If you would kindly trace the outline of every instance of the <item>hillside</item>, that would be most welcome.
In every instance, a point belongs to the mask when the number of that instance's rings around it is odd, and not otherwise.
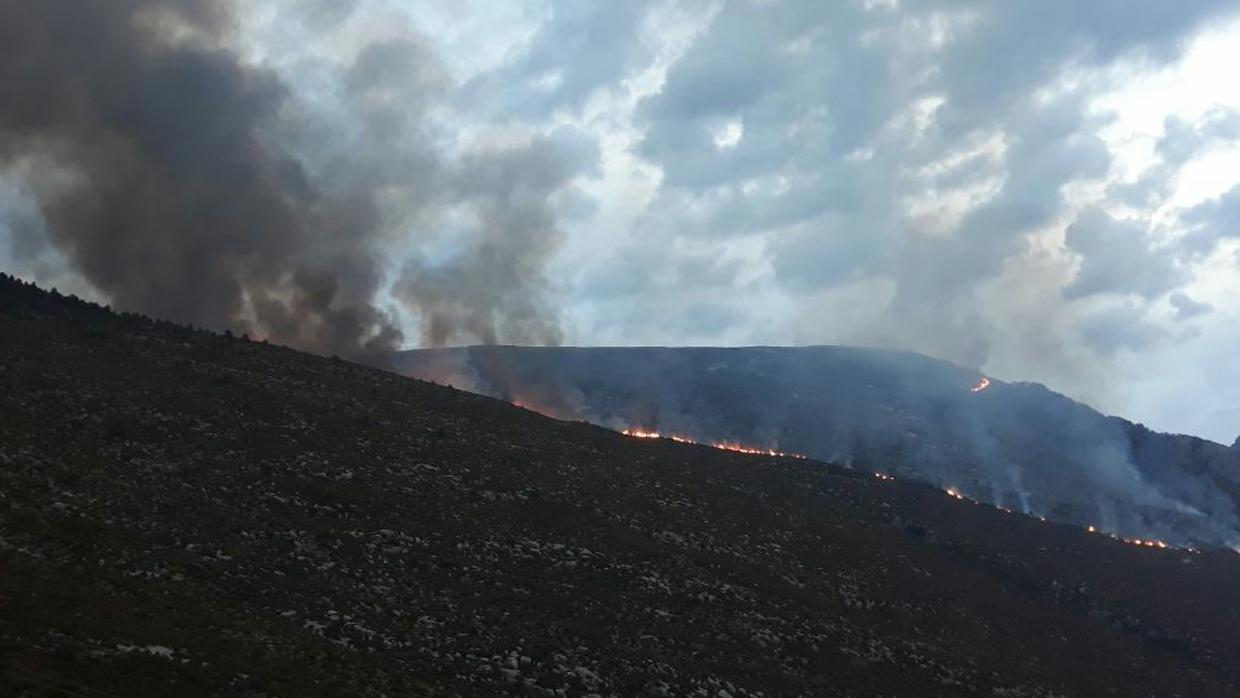
[[[110,312],[3,278],[0,292],[0,695],[143,696],[685,695],[708,696],[1234,696],[1239,692],[1240,554],[1145,548],[950,497],[938,489],[811,461],[752,456],[660,440],[635,439],[588,424],[556,421],[502,402],[341,361]]]
[[[1179,544],[1230,547],[1240,544],[1240,450],[1187,436],[1162,434],[1119,418],[1107,416],[1036,384],[988,380],[985,390],[975,391],[983,377],[977,372],[917,354],[848,347],[681,348],[562,348],[482,347],[404,352],[378,360],[393,370],[527,404],[547,414],[619,428],[652,429],[708,442],[731,441],[805,454],[818,459],[849,463],[958,490],[994,505],[1081,526],[1091,525],[1132,538],[1154,538]]]

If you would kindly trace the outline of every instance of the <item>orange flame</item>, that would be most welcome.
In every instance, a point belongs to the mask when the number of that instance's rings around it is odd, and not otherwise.
[[[624,429],[620,433],[634,438],[649,439],[666,439],[679,443],[708,446],[717,449],[753,455],[763,455],[801,459],[808,459],[805,455],[779,451],[775,449],[750,447],[733,442],[722,442],[704,443],[684,436],[636,429]],[[1200,553],[1198,549],[1191,547],[1176,547],[1159,540],[1137,539],[1127,539],[1112,533],[1107,533],[1093,525],[1089,525],[1085,530],[1091,533],[1105,535],[1114,540],[1127,544],[1151,548],[1177,550],[1193,553]],[[511,404],[528,410],[551,416],[550,411],[520,399],[514,399]],[[956,499],[978,504],[978,501],[962,493],[955,487],[944,488],[945,493]],[[981,381],[969,390],[974,393],[979,393],[991,386],[990,378],[982,377]],[[895,481],[894,477],[885,473],[875,472],[874,477],[883,481]],[[1005,507],[996,507],[1006,513],[1015,513]],[[1041,522],[1048,522],[1044,516],[1035,515]],[[1233,550],[1240,555],[1240,546]]]
[[[973,393],[979,393],[985,390],[990,387],[991,383],[990,379],[986,377],[982,377],[979,383],[975,386],[969,390]]]
[[[634,438],[649,439],[666,439],[680,443],[709,446],[713,448],[755,455],[765,455],[803,459],[808,457],[799,454],[783,452],[773,449],[754,448],[730,442],[702,443],[684,436],[636,429],[624,429],[620,433]],[[1160,540],[1124,538],[1113,533],[1107,533],[1093,525],[1089,525],[1084,529],[1090,533],[1104,535],[1116,541],[1131,545],[1168,550],[1179,550],[1191,553],[1199,553],[1198,549],[1191,547],[1177,547]],[[981,503],[954,487],[946,487],[943,492],[954,499],[979,504]],[[894,477],[885,473],[873,472],[874,478],[884,481],[895,481]],[[984,377],[982,381],[972,392],[980,392],[990,385],[990,381]],[[1012,510],[1005,507],[996,507],[1005,513],[1014,514]],[[1043,522],[1048,522],[1048,519],[1040,515],[1031,515]],[[1235,552],[1240,553],[1240,548],[1236,548]]]
[[[654,431],[623,429],[621,433],[634,438],[651,439],[667,439],[680,443],[710,446],[717,449],[753,455],[761,455],[806,459],[804,455],[779,451],[775,449],[766,449],[747,446],[732,442],[723,442],[703,443],[680,435],[664,434]]]

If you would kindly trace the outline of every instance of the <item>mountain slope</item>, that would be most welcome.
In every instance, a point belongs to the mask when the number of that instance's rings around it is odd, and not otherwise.
[[[1190,437],[1156,433],[1121,419],[1109,417],[1036,384],[990,381],[978,392],[983,376],[955,365],[915,354],[846,347],[754,348],[565,348],[475,347],[405,352],[386,358],[385,366],[409,375],[444,382],[526,404],[551,415],[622,428],[654,429],[703,441],[734,441],[845,462],[955,488],[992,504],[1079,525],[1093,525],[1130,537],[1155,538],[1186,545],[1233,546],[1240,540],[1240,451]]]
[[[338,361],[111,313],[4,279],[0,292],[0,695],[152,696],[605,695],[1230,696],[1240,689],[1234,640],[1240,630],[1240,555],[1148,549],[955,499],[931,487],[887,481],[817,462],[750,456],[659,440],[638,440],[585,424],[559,422],[493,400]]]

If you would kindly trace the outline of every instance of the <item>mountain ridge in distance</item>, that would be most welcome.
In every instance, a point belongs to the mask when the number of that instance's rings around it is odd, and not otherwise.
[[[837,346],[712,348],[696,347],[553,348],[484,346],[447,349],[412,350],[379,358],[376,363],[405,374],[454,385],[522,404],[556,417],[583,420],[613,428],[634,428],[682,435],[700,441],[730,441],[843,462],[953,488],[993,505],[1082,526],[1093,526],[1131,538],[1155,538],[1179,544],[1235,547],[1240,540],[1240,451],[1192,436],[1159,433],[1118,417],[1109,416],[1036,383],[998,381],[982,375],[949,362],[909,352]]]

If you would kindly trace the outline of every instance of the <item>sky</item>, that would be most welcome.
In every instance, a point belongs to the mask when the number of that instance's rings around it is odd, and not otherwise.
[[[0,265],[29,278],[145,312],[238,327],[320,351],[497,342],[590,345],[858,344],[924,352],[1009,380],[1030,380],[1160,430],[1195,434],[1230,444],[1240,430],[1240,217],[1240,7],[1218,0],[841,0],[630,0],[263,0],[236,5],[212,0],[122,0],[106,10],[118,16],[112,45],[67,51],[62,63],[6,99],[43,108],[0,114]],[[4,0],[0,14],[57,31],[81,12],[70,0],[48,0],[46,12]],[[129,107],[76,79],[91,70],[114,70],[145,87]],[[70,86],[47,97],[30,98],[47,83]],[[99,220],[127,222],[99,235]],[[77,89],[87,98],[46,102]],[[129,56],[133,44],[156,49]]]

